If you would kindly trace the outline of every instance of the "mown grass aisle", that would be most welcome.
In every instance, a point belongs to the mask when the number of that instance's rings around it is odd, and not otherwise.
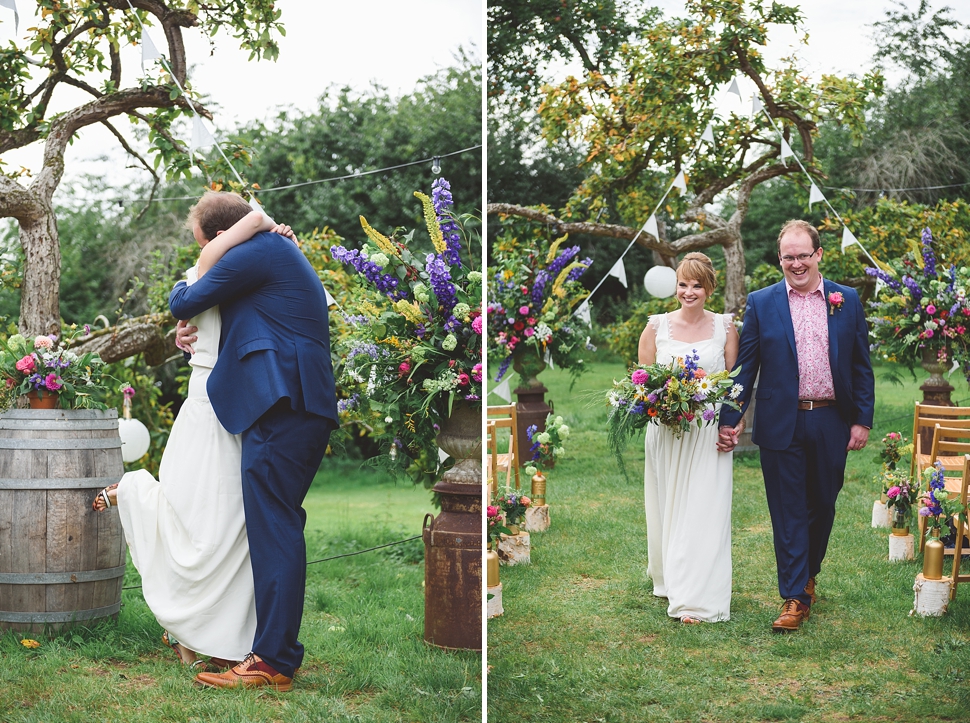
[[[888,531],[870,528],[872,503],[879,491],[872,477],[880,469],[875,459],[882,436],[890,430],[911,434],[913,401],[919,397],[918,381],[895,387],[877,377],[876,426],[865,451],[851,453],[834,529],[818,585],[820,597],[802,631],[787,635],[773,634],[770,627],[779,609],[771,529],[757,454],[739,455],[735,461],[732,537],[733,585],[731,621],[687,627],[666,616],[666,601],[652,596],[652,584],[647,577],[641,443],[631,444],[626,457],[630,479],[623,479],[607,450],[605,428],[607,408],[597,392],[594,407],[584,390],[608,390],[613,377],[625,373],[621,364],[596,364],[571,393],[567,374],[547,371],[541,376],[557,409],[573,430],[566,459],[547,475],[552,529],[532,535],[532,565],[501,568],[505,615],[488,622],[488,701],[490,721],[826,721],[863,720],[908,721],[967,720],[970,716],[970,586],[965,587],[942,620],[909,617],[919,562],[888,563]],[[696,552],[701,556],[708,545],[703,529],[697,529]],[[970,396],[963,380],[956,382],[955,400]]]
[[[192,675],[160,641],[161,630],[138,591],[125,591],[119,624],[106,624],[93,630],[81,630],[49,641],[38,635],[29,636],[42,642],[40,649],[28,650],[20,644],[21,635],[8,633],[0,637],[0,722],[45,723],[107,721],[129,723],[209,721],[216,723],[372,721],[376,723],[478,721],[481,717],[481,653],[440,651],[423,643],[423,544],[421,539],[361,555],[315,564],[308,568],[306,603],[300,637],[308,652],[291,692],[201,690],[192,685]],[[418,535],[425,512],[433,512],[430,492],[407,483],[396,484],[369,468],[359,469],[356,463],[325,463],[306,499],[308,560],[315,560]],[[141,582],[130,562],[125,586]]]

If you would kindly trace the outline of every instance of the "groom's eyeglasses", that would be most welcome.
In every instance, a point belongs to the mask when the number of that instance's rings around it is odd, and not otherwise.
[[[793,263],[797,260],[803,263],[805,262],[816,254],[816,250],[811,253],[803,253],[796,256],[786,255],[781,256],[780,259],[783,263],[789,264]]]

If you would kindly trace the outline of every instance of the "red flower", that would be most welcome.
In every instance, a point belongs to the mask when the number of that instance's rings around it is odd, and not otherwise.
[[[513,328],[517,331],[521,331],[523,330],[525,325],[522,321],[517,321],[513,324]]]
[[[467,386],[469,383],[469,375],[463,372],[458,375],[457,382],[460,386]]]

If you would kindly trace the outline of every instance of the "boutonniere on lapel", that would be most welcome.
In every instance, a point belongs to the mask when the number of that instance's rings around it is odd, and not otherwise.
[[[844,302],[844,296],[839,292],[833,292],[828,295],[828,300],[830,311],[830,315],[832,315],[836,309],[841,309]]]

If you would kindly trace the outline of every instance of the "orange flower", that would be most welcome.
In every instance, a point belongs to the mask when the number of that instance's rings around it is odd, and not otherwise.
[[[656,409],[651,407],[652,408],[648,408],[647,412],[649,417],[654,417],[658,414],[657,413]]]
[[[24,639],[20,642],[24,647],[33,649],[35,648],[39,648],[41,644],[37,641],[32,639]]]

